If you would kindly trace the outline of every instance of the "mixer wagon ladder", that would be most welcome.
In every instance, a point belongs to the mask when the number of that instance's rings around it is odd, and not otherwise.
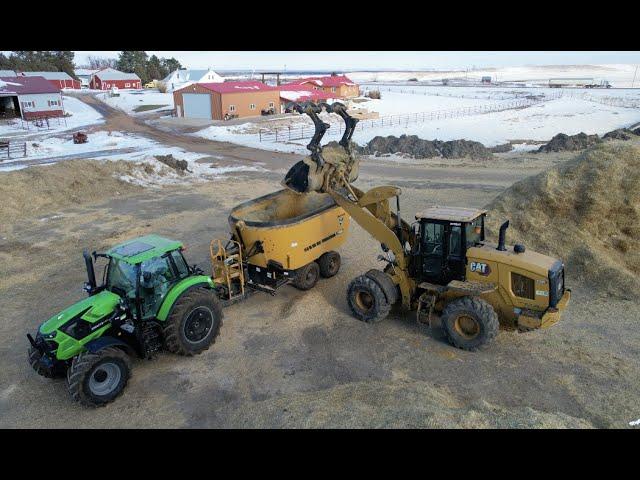
[[[210,244],[210,251],[212,266],[212,276],[215,283],[226,285],[228,301],[245,296],[245,288],[244,271],[242,257],[242,248],[239,242],[229,239],[225,247],[220,239],[213,239]],[[233,286],[234,282],[240,287],[236,290]]]

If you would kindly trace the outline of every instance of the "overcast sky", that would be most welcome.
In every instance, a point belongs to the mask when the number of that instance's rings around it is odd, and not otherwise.
[[[292,70],[312,70],[405,69],[412,70],[479,67],[497,67],[531,65],[592,64],[604,64],[623,63],[640,64],[640,51],[610,52],[563,52],[559,51],[545,52],[506,52],[474,51],[470,52],[438,51],[428,52],[408,51],[358,51],[354,52],[342,51],[333,52],[311,51],[162,51],[146,51],[150,55],[154,54],[160,57],[176,57],[186,68],[243,69],[257,69]],[[118,51],[76,51],[75,63],[81,65],[85,63],[87,56],[117,57]]]

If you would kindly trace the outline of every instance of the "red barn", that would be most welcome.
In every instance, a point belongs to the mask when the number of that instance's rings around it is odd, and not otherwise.
[[[57,72],[45,71],[43,72],[20,72],[18,75],[28,77],[42,77],[49,81],[53,86],[62,89],[81,89],[81,82],[72,78],[72,77],[65,72]]]
[[[94,73],[90,79],[89,86],[91,89],[106,90],[116,87],[119,89],[141,89],[142,87],[140,78],[134,73],[125,73],[111,68],[107,68]]]

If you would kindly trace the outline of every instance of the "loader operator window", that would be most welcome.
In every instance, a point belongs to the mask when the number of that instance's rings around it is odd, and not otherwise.
[[[451,227],[449,243],[449,256],[461,256],[462,249],[461,246],[462,234],[462,230],[461,226],[456,226],[452,225]]]
[[[466,237],[466,244],[467,248],[475,246],[479,244],[483,241],[482,235],[483,231],[483,216],[480,216],[474,220],[466,225],[465,229]]]
[[[426,254],[442,254],[442,246],[444,234],[444,225],[435,223],[425,223],[424,234],[423,240]]]

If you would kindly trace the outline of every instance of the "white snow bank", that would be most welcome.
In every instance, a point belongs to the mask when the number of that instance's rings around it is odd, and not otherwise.
[[[173,95],[170,93],[162,93],[154,89],[149,89],[145,90],[119,90],[119,96],[111,97],[108,92],[103,93],[98,95],[98,99],[103,101],[113,107],[122,110],[128,114],[133,115],[138,115],[144,113],[148,113],[165,109],[173,109]],[[135,108],[148,105],[162,105],[152,110],[147,110],[143,112],[135,112]]]

